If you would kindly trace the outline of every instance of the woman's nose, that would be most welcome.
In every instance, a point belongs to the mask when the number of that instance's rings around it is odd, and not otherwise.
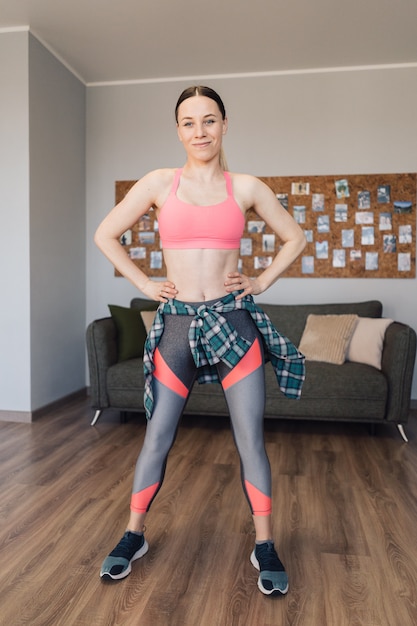
[[[205,128],[204,123],[197,123],[195,126],[195,133],[197,137],[200,137],[205,135]]]

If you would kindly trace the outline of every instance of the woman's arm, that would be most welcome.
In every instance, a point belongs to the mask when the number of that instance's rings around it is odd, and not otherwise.
[[[269,267],[264,270],[258,277],[252,279],[237,272],[229,274],[225,283],[229,292],[237,288],[245,290],[237,297],[237,300],[248,294],[258,295],[263,292],[276,282],[279,278],[301,253],[306,245],[304,232],[291,216],[278,201],[273,191],[259,179],[254,177],[244,176],[241,181],[237,182],[237,195],[241,195],[245,202],[246,206],[253,207],[259,217],[272,229],[282,242],[282,246]]]
[[[121,235],[130,228],[153,206],[157,206],[166,191],[170,175],[170,170],[157,170],[148,174],[138,181],[129,191],[121,202],[117,204],[101,223],[95,232],[94,241],[98,247],[120,273],[131,282],[134,286],[151,299],[165,302],[167,297],[174,297],[177,292],[174,285],[169,281],[152,281],[130,258],[120,242]]]

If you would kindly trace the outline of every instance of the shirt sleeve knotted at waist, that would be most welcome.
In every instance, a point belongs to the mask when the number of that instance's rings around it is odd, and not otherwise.
[[[189,335],[189,342],[194,361],[197,367],[207,365],[214,365],[221,361],[231,368],[236,365],[250,348],[250,342],[239,335],[235,329],[226,319],[221,313],[217,311],[215,306],[209,307],[202,305],[197,309],[190,326]]]
[[[158,308],[153,325],[145,342],[144,357],[144,366],[145,384],[144,401],[146,416],[150,419],[153,408],[152,376],[154,369],[153,356],[164,331],[164,314],[179,315],[187,315],[192,317],[188,337],[193,358],[197,368],[201,368],[201,374],[198,378],[199,382],[218,382],[217,372],[214,366],[221,361],[231,368],[237,364],[250,348],[250,342],[238,334],[236,330],[222,314],[231,311],[243,309],[248,311],[261,334],[267,358],[271,361],[281,391],[289,398],[296,399],[300,397],[305,374],[305,359],[291,341],[277,331],[267,315],[254,302],[252,296],[246,296],[240,300],[236,300],[237,291],[224,297],[214,303],[194,305],[176,300],[170,300],[166,303],[162,303]]]

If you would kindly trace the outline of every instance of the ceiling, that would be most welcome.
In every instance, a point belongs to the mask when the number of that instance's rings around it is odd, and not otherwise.
[[[77,75],[86,84],[106,82],[153,80],[288,71],[340,67],[417,63],[417,0],[112,0],[0,0],[0,33],[27,28]]]

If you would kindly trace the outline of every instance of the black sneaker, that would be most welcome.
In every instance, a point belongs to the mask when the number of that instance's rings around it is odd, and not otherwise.
[[[130,574],[131,570],[131,563],[135,560],[140,558],[148,552],[149,546],[144,537],[143,534],[139,535],[126,530],[124,535],[118,544],[111,553],[107,556],[102,565],[100,573],[100,577],[106,580],[118,580],[124,578]]]
[[[285,569],[276,552],[273,542],[269,541],[260,544],[256,544],[250,558],[252,564],[260,573],[258,580],[258,586],[261,592],[267,595],[271,595],[286,594],[289,588],[287,575]]]

